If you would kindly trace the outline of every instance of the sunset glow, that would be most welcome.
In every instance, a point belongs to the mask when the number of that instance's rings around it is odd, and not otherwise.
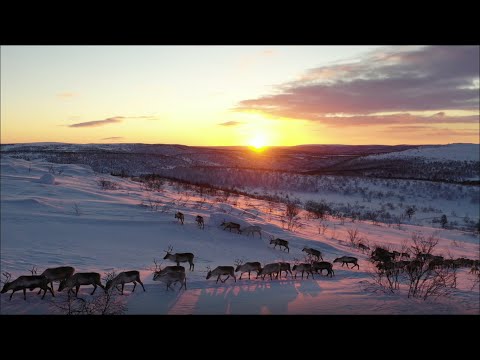
[[[479,141],[479,46],[148,46],[1,46],[1,143],[52,142],[85,143],[168,143],[209,146],[250,146],[258,150],[268,146],[285,146],[305,144],[438,144]]]
[[[267,144],[266,136],[263,134],[258,133],[252,138],[249,144],[254,150],[258,152],[263,151]]]

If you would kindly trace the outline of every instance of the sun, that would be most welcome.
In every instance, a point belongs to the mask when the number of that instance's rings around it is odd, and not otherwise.
[[[254,151],[259,152],[264,151],[267,145],[267,140],[265,135],[264,134],[260,134],[256,133],[251,139],[250,138],[249,145]]]

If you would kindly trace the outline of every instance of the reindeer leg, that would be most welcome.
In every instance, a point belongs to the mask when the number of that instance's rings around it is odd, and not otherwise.
[[[140,283],[144,291],[146,291],[143,284],[140,279],[136,280]]]
[[[251,272],[250,271],[248,272],[249,276],[249,281],[251,279],[250,276]],[[240,277],[240,279],[241,279],[241,278]]]
[[[16,290],[12,290],[11,296],[10,296],[9,300],[11,300],[13,295]]]
[[[123,296],[124,292],[124,287],[125,283],[122,283],[121,293]]]
[[[50,290],[52,294],[53,297],[55,297],[53,289],[53,285],[52,288],[49,288],[47,285],[48,290]]]
[[[220,279],[220,276],[219,274],[216,282],[217,284],[219,279]]]
[[[77,285],[76,287],[76,291],[75,296],[78,297],[78,293],[79,291],[80,285]]]
[[[97,285],[96,284],[92,284],[94,285],[94,289],[92,293],[90,294],[93,295],[97,288]],[[122,289],[123,291],[123,288]]]
[[[26,288],[24,288],[23,291],[24,296],[24,300],[26,300]]]
[[[134,285],[132,292],[134,292],[136,285],[136,281],[133,281]]]
[[[225,280],[229,280],[227,279],[231,276],[229,275],[228,274],[227,278],[226,278],[221,282],[225,283],[227,281]]]

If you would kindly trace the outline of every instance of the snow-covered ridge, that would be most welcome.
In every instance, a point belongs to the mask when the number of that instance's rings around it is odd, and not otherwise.
[[[480,161],[480,144],[450,144],[448,145],[428,146],[424,146],[414,149],[378,155],[371,155],[364,158],[366,159],[391,159],[414,158],[423,158],[428,160],[445,161]]]
[[[479,302],[478,289],[472,290],[467,269],[459,269],[458,290],[452,298],[435,301],[409,299],[404,295],[375,293],[366,289],[372,266],[366,255],[348,244],[348,230],[357,229],[369,245],[380,244],[399,250],[412,233],[421,231],[427,235],[439,230],[431,227],[402,224],[402,229],[363,221],[345,222],[330,217],[322,222],[328,227],[320,235],[318,220],[307,220],[302,212],[300,219],[302,226],[294,232],[285,230],[283,222],[284,206],[242,196],[232,196],[227,200],[215,195],[201,194],[178,184],[165,183],[160,192],[149,191],[141,184],[130,179],[95,173],[88,166],[50,163],[40,160],[30,161],[3,156],[0,160],[1,250],[1,272],[10,272],[13,279],[21,275],[27,275],[34,264],[40,272],[49,267],[67,265],[75,267],[77,272],[98,272],[138,270],[145,285],[145,293],[138,285],[133,293],[131,284],[127,284],[121,300],[128,305],[128,314],[478,314]],[[233,265],[236,259],[263,263],[304,261],[304,246],[322,250],[324,260],[331,262],[342,255],[358,257],[360,269],[353,269],[334,264],[335,275],[331,277],[315,275],[315,279],[284,277],[277,279],[256,279],[254,272],[250,281],[245,273],[242,280],[219,282],[205,278],[209,267]],[[151,268],[153,259],[161,261],[169,244],[175,251],[195,253],[195,270],[187,273],[187,290],[166,291],[165,284],[154,281]],[[66,301],[67,293],[55,291],[55,299],[48,294],[43,301],[34,291],[27,292],[25,301],[20,290],[9,300],[10,293],[0,295],[0,314],[51,314],[59,311],[53,305]],[[438,233],[439,241],[436,251],[446,256],[478,258],[478,238],[455,230],[443,230]],[[224,220],[238,222],[241,226],[258,225],[262,230],[262,238],[228,231],[219,226]],[[289,240],[289,253],[274,248],[269,243],[271,236]],[[80,297],[90,299],[91,288],[83,285],[78,293]],[[194,219],[197,214],[205,218],[205,229],[199,229]],[[173,216],[178,210],[185,214],[185,224],[181,225]],[[115,185],[112,190],[100,187],[102,181],[110,181]],[[162,266],[173,264],[164,260]]]

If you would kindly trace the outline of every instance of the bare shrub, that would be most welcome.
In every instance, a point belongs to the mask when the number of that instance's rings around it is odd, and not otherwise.
[[[114,182],[104,179],[105,178],[100,178],[97,182],[97,183],[101,188],[103,190],[114,190],[118,189],[118,185]]]
[[[327,224],[322,221],[318,227],[318,233],[322,235],[324,235],[326,231],[328,228],[328,224]]]
[[[82,215],[82,212],[78,204],[76,203],[74,203],[73,210],[75,215],[78,216]]]
[[[295,202],[287,202],[286,205],[285,216],[287,225],[287,229],[294,232],[295,228],[299,227],[298,216],[300,212],[300,209]]]
[[[348,238],[352,246],[357,247],[358,243],[360,239],[360,234],[358,228],[354,228],[356,229],[351,229],[347,230]]]
[[[66,296],[64,301],[58,302],[53,302],[52,305],[56,310],[66,315],[123,315],[127,310],[127,306],[121,299],[114,287],[94,297],[88,298]],[[117,275],[113,270],[112,272],[106,273],[103,279],[105,282],[112,279]]]

